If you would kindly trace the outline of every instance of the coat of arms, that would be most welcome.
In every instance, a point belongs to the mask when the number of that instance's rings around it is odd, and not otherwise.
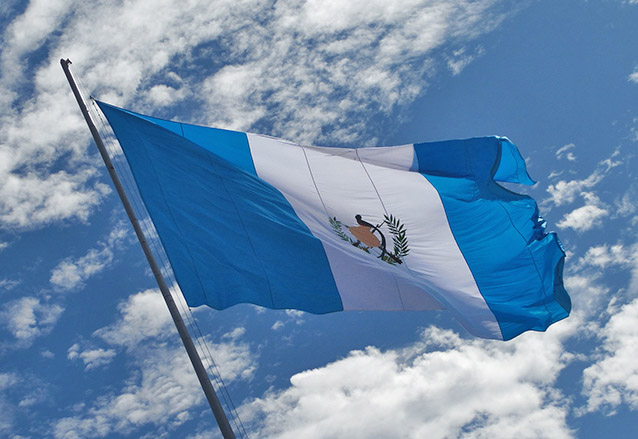
[[[391,215],[384,215],[384,221],[380,224],[375,225],[363,219],[361,214],[356,214],[355,219],[357,225],[349,226],[343,223],[335,217],[330,217],[330,224],[335,233],[343,240],[364,251],[370,254],[372,249],[377,249],[381,252],[376,256],[380,259],[392,265],[403,263],[403,258],[408,255],[409,251],[408,241],[405,228],[398,218]],[[384,225],[392,236],[392,241],[393,247],[390,251],[387,247],[388,243],[384,234],[381,229]],[[344,228],[349,232],[347,234]]]

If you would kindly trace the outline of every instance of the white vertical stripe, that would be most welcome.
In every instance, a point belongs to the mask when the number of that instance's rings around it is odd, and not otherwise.
[[[340,155],[347,158],[354,159],[359,159],[366,163],[375,164],[389,168],[407,170],[411,170],[414,163],[414,150],[413,145],[404,145],[388,147],[370,147],[353,149],[347,148],[338,148],[342,151]],[[327,148],[319,148],[324,150]]]
[[[483,299],[451,232],[438,191],[419,173],[405,171],[413,165],[413,147],[347,149],[337,148],[302,147],[273,138],[248,134],[251,152],[258,176],[279,189],[291,205],[298,216],[323,243],[345,309],[374,309],[389,310],[412,309],[437,309],[440,303],[452,311],[460,322],[476,335],[493,338],[502,336],[494,316]],[[386,211],[401,220],[407,231],[410,251],[401,265],[391,265],[378,259],[379,249],[372,249],[369,254],[339,238],[330,225],[329,217],[335,217],[344,224],[343,229],[347,233],[347,226],[357,226],[355,215],[360,214],[364,220],[376,225],[382,224]],[[392,249],[392,234],[384,227],[388,250]]]

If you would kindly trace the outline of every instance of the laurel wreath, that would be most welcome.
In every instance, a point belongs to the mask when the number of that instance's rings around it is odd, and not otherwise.
[[[354,243],[354,241],[350,238],[343,232],[342,227],[343,224],[335,217],[330,217],[329,219],[331,227],[340,238],[345,241],[352,243]]]
[[[390,214],[391,215],[384,215],[384,222],[388,227],[388,229],[393,236],[394,251],[394,255],[398,258],[402,259],[404,256],[408,255],[410,250],[406,233],[404,226],[399,219]]]

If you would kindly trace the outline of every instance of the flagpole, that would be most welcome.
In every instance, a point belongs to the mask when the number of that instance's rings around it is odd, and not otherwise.
[[[172,297],[169,289],[147,241],[132,207],[101,138],[69,68],[72,61],[61,59],[60,62],[75,97],[110,175],[114,185],[134,229],[160,290],[198,378],[224,439],[235,439],[235,435],[230,425],[227,417],[221,405],[205,368]]]

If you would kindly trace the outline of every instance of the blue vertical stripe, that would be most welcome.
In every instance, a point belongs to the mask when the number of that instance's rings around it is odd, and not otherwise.
[[[507,141],[504,149],[500,138],[493,137],[455,141],[415,144],[418,171],[431,182],[439,193],[453,234],[483,296],[498,322],[504,339],[508,340],[529,329],[544,330],[552,323],[566,317],[571,309],[571,303],[562,283],[562,270],[564,254],[555,234],[546,234],[534,199],[507,190],[493,180],[497,173],[503,180],[528,184],[533,183],[527,174],[519,153],[512,150],[513,145]]]
[[[311,233],[279,191],[255,176],[246,134],[139,117],[133,113],[99,102],[123,149],[144,202],[160,237],[185,298],[190,306],[208,305],[217,309],[224,309],[235,304],[245,302],[273,308],[294,308],[316,313],[337,311],[343,308],[322,244]]]
[[[245,133],[182,123],[153,117],[144,115],[116,107],[110,105],[102,102],[98,102],[99,108],[109,108],[149,122],[181,136],[210,151],[219,157],[228,161],[238,168],[257,176],[251,156]]]
[[[494,180],[504,182],[516,183],[528,185],[532,185],[536,182],[528,175],[524,161],[519,152],[517,147],[505,138],[493,138],[492,143],[497,141],[500,145],[500,158],[498,166],[493,175]]]

